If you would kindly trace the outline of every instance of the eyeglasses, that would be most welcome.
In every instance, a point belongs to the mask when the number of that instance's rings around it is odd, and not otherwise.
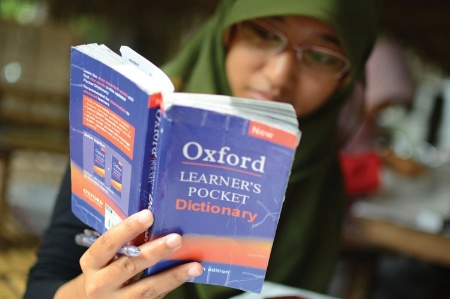
[[[297,61],[303,65],[307,70],[315,74],[321,75],[338,79],[345,75],[350,68],[350,64],[347,58],[343,55],[335,51],[323,47],[308,45],[299,45],[290,43],[287,37],[276,29],[264,22],[259,20],[245,21],[236,25],[237,35],[250,47],[261,52],[261,54],[276,55],[290,47],[294,49]]]

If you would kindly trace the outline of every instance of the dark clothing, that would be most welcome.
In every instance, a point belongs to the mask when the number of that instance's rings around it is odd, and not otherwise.
[[[57,289],[63,284],[77,276],[81,273],[81,269],[79,265],[79,259],[86,249],[75,244],[74,238],[77,233],[81,233],[87,226],[77,219],[71,212],[71,194],[70,175],[68,170],[64,176],[54,209],[50,224],[43,237],[42,244],[38,252],[38,263],[35,264],[30,271],[27,289],[23,299],[50,298],[52,299]]]

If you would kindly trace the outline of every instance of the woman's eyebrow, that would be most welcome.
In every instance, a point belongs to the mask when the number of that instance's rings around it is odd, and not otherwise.
[[[321,32],[318,32],[317,35],[318,36],[324,41],[328,43],[330,43],[336,46],[340,47],[342,46],[340,41],[337,36],[334,35]],[[276,21],[274,22],[284,23],[285,21],[285,16],[270,16],[272,17],[268,17],[265,19]]]
[[[271,16],[267,17],[264,17],[264,19],[268,20],[272,20],[278,23],[284,23],[285,19],[285,17],[283,16]]]
[[[341,46],[340,40],[335,36],[334,35],[324,34],[319,34],[319,35],[324,41],[329,42],[336,45],[337,46]]]

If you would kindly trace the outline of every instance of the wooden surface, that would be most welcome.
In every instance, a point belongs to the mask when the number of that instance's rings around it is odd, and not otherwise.
[[[439,234],[434,234],[400,226],[383,220],[364,218],[354,218],[355,227],[357,228],[356,234],[352,237],[356,242],[361,243],[366,246],[375,246],[409,256],[425,261],[431,262],[446,267],[450,267],[450,236],[446,236]]]
[[[35,260],[35,247],[28,248],[18,248],[0,249],[0,299],[21,299],[25,290],[26,282],[29,269]]]

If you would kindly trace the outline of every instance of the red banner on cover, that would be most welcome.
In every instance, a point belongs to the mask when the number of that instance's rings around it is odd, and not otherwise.
[[[248,132],[249,135],[258,138],[273,142],[290,148],[295,149],[297,145],[298,140],[296,135],[280,129],[260,123],[251,120]]]

